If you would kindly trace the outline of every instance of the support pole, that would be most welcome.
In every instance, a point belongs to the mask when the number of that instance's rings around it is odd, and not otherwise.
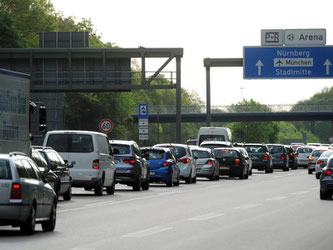
[[[176,142],[181,143],[181,120],[181,57],[177,56],[176,59]]]
[[[206,66],[206,105],[207,123],[207,127],[210,127],[211,125],[211,101],[210,78],[210,66]]]

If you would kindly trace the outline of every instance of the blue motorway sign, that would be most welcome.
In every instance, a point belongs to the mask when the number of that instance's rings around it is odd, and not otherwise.
[[[312,46],[296,47],[294,46],[290,47],[283,46],[279,47],[244,47],[243,56],[243,69],[244,79],[275,79],[284,78],[288,79],[303,78],[333,78],[333,69],[332,65],[333,61],[333,46]]]
[[[148,119],[149,111],[148,104],[139,104],[138,107],[138,118],[141,119]]]

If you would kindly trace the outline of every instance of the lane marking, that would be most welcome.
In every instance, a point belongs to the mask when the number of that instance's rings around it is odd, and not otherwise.
[[[155,227],[150,228],[140,231],[139,231],[132,233],[124,235],[121,237],[132,238],[140,238],[148,236],[159,233],[167,231],[173,229],[173,227],[157,226]]]
[[[317,186],[317,187],[310,188],[313,190],[319,190],[321,188]]]
[[[290,193],[293,195],[301,195],[309,193],[311,191],[297,191],[299,192]]]
[[[208,214],[207,214],[195,217],[190,218],[187,220],[194,221],[202,221],[218,217],[225,215],[222,213],[210,213]]]
[[[286,196],[278,196],[274,197],[266,199],[268,201],[278,201],[283,200],[289,198]]]
[[[233,208],[236,209],[248,209],[257,207],[263,205],[261,204],[246,204],[246,205],[235,207]]]

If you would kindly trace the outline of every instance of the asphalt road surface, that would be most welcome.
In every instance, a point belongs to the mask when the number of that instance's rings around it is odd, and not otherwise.
[[[82,250],[105,249],[119,250],[128,249],[145,250],[150,249],[169,250],[187,249],[191,250],[202,249],[293,249],[333,249],[332,225],[333,221],[333,200],[323,201],[319,199],[319,183],[315,176],[307,174],[307,170],[301,169],[287,172],[276,170],[272,175],[254,171],[248,180],[239,180],[235,178],[223,178],[218,181],[209,181],[203,178],[198,180],[196,184],[184,184],[182,181],[180,187],[167,187],[163,184],[152,184],[150,190],[137,192],[126,186],[117,184],[115,195],[107,196],[106,191],[102,197],[95,197],[92,191],[87,192],[82,189],[73,189],[73,196],[71,202],[59,200],[57,214],[57,223],[55,231],[50,233],[42,232],[40,224],[36,226],[36,233],[32,236],[22,236],[17,228],[0,227],[0,250],[12,249],[41,249]]]

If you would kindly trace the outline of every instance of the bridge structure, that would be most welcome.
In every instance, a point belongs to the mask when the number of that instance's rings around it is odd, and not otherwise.
[[[316,105],[294,105],[289,104],[285,105],[254,105],[248,106],[244,105],[228,106],[211,106],[211,122],[244,122],[267,121],[331,121],[333,126],[333,105],[328,104]],[[176,120],[176,110],[175,106],[152,106],[149,110],[149,123],[174,123]],[[181,121],[185,123],[190,123],[207,122],[207,113],[206,106],[182,106],[181,114]],[[138,120],[137,109],[133,109],[133,113],[132,117],[135,123]]]

